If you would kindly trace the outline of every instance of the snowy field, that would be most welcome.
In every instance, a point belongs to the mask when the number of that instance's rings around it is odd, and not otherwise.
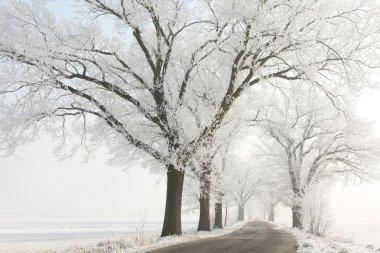
[[[145,232],[158,232],[162,226],[162,222],[148,222],[144,223],[140,222],[119,222],[115,221],[111,222],[91,221],[84,222],[76,221],[51,221],[47,222],[25,222],[21,223],[17,222],[0,222],[0,242],[34,241],[45,240],[57,240],[80,239],[86,239],[112,237],[119,236],[132,235],[141,230]],[[185,223],[184,227],[192,226],[192,223]]]
[[[246,223],[238,223],[222,230],[215,230],[212,232],[206,232],[196,233],[197,222],[183,222],[183,237],[175,237],[159,238],[162,222],[54,222],[31,222],[27,223],[7,222],[0,223],[0,253],[51,253],[55,252],[64,253],[101,253],[140,252],[175,244],[210,237],[219,236],[237,230]]]
[[[122,238],[126,238],[135,242],[158,236],[161,230],[162,222],[120,222],[116,221],[110,222],[90,221],[86,222],[80,221],[50,221],[46,222],[0,222],[0,253],[21,253],[61,251],[73,247],[85,247],[102,241],[111,240],[118,240]],[[185,231],[192,232],[196,227],[196,223],[192,222],[184,222],[183,226]]]

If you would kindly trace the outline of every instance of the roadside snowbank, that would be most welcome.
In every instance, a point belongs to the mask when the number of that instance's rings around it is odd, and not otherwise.
[[[371,245],[367,245],[367,246],[356,244],[351,240],[338,237],[318,237],[297,229],[294,229],[286,227],[280,227],[287,231],[295,236],[298,242],[298,253],[369,253],[380,252],[380,248],[377,249]]]
[[[96,244],[88,246],[83,247],[79,245],[61,252],[64,253],[140,253],[149,251],[173,245],[194,241],[201,240],[214,237],[222,236],[233,232],[243,227],[247,222],[238,222],[231,226],[227,227],[223,229],[217,229],[210,232],[186,232],[181,236],[171,236],[160,238],[159,234],[146,234],[141,238],[134,238],[112,239],[101,241]]]

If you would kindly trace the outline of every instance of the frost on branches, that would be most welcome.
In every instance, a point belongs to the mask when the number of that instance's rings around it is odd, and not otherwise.
[[[165,167],[167,172],[167,200],[162,236],[181,233],[181,203],[184,175],[194,154],[203,146],[207,146],[226,123],[240,118],[237,101],[248,96],[255,102],[263,94],[262,84],[275,84],[281,80],[307,85],[321,91],[332,100],[337,100],[333,95],[338,88],[356,91],[368,85],[366,75],[379,58],[373,53],[378,44],[377,18],[371,1],[338,1],[278,0],[274,1],[196,0],[192,1],[168,0],[84,0],[71,1],[78,11],[70,20],[58,19],[46,7],[44,1],[9,1],[2,2],[0,9],[1,107],[1,150],[7,155],[19,145],[32,141],[41,129],[49,130],[62,146],[75,140],[72,152],[100,144],[108,145],[114,164],[127,163],[128,159],[154,159],[156,167]],[[100,17],[109,19],[114,25],[113,30],[105,33],[100,29]]]
[[[339,110],[329,103],[327,98],[318,92],[312,92],[308,89],[290,87],[287,92],[282,91],[273,95],[276,106],[268,106],[260,123],[266,135],[262,150],[271,150],[266,152],[272,160],[268,161],[269,166],[279,171],[286,172],[287,176],[282,175],[281,178],[287,179],[289,185],[292,190],[291,207],[293,214],[293,227],[303,228],[303,207],[308,196],[318,184],[327,183],[337,176],[353,177],[362,181],[367,180],[374,174],[375,163],[379,161],[379,143],[371,134],[371,126],[368,122],[358,119],[350,108]]]

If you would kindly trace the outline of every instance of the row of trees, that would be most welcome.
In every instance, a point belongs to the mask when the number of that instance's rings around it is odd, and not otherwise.
[[[368,151],[360,139],[356,126],[346,123],[346,99],[370,84],[370,71],[378,65],[377,49],[379,45],[378,17],[374,1],[319,1],[297,0],[253,1],[217,0],[72,0],[78,11],[69,21],[55,16],[43,1],[28,1],[19,0],[2,3],[0,9],[0,53],[1,149],[4,154],[12,153],[17,146],[32,141],[43,128],[56,138],[59,147],[73,146],[69,153],[65,147],[61,153],[66,156],[101,145],[109,146],[113,164],[126,164],[129,160],[142,161],[154,169],[165,169],[167,174],[167,194],[162,236],[181,234],[182,197],[185,175],[191,175],[199,182],[200,230],[210,230],[210,192],[216,188],[219,210],[224,193],[221,186],[232,179],[241,180],[225,167],[228,160],[229,140],[251,125],[259,126],[263,138],[271,148],[269,154],[279,157],[269,161],[268,168],[286,170],[291,182],[294,226],[300,226],[300,200],[309,186],[318,176],[349,172],[361,176],[366,175]],[[252,193],[251,189],[245,193],[237,193],[235,197],[242,208]],[[114,24],[114,31],[102,31],[99,22],[104,17]]]
[[[321,197],[315,189],[327,188],[335,180],[342,176],[363,181],[370,179],[374,172],[378,161],[380,144],[371,132],[371,124],[355,116],[353,108],[347,108],[343,111],[335,108],[322,93],[303,86],[296,87],[289,86],[269,92],[265,99],[266,105],[260,106],[260,113],[255,117],[254,122],[250,121],[228,140],[228,150],[223,150],[223,157],[214,156],[214,163],[207,167],[212,171],[216,171],[217,175],[211,175],[213,200],[217,203],[214,213],[219,214],[218,209],[222,207],[220,195],[224,197],[227,201],[238,207],[238,220],[244,220],[244,208],[253,195],[264,203],[270,221],[274,221],[274,209],[276,205],[281,204],[291,208],[292,212],[293,227],[303,228],[306,221],[306,228],[317,233],[326,228],[317,224],[325,221],[320,215],[327,207],[326,199],[327,191]],[[202,194],[194,188],[190,195],[202,198]],[[239,156],[239,152],[249,152],[244,156]],[[194,181],[190,178],[186,180],[192,185]],[[197,207],[193,201],[192,206]]]

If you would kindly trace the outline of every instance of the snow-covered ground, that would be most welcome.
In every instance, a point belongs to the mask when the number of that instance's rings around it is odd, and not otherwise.
[[[182,237],[174,236],[159,238],[162,222],[58,222],[54,222],[16,223],[17,222],[5,223],[0,223],[0,253],[117,253],[130,253],[145,252],[150,250],[186,242],[224,235],[240,229],[245,223],[237,223],[231,226],[221,230],[215,230],[211,232],[204,232],[196,233],[196,222],[184,222],[183,227],[184,233]],[[327,237],[323,238],[317,237],[296,229],[292,229],[286,226],[276,224],[278,229],[282,229],[294,234],[298,242],[298,253],[369,253],[380,252],[380,248],[369,245],[363,245],[355,244],[350,240],[337,237]]]
[[[82,239],[103,238],[108,237],[132,235],[142,229],[146,232],[156,232],[160,230],[162,222],[142,222],[104,221],[81,221],[59,220],[50,220],[52,221],[36,222],[0,222],[0,242],[34,241],[49,240],[59,240]],[[191,222],[189,223],[184,223],[184,228],[192,228],[195,224]]]
[[[147,235],[142,238],[142,240],[136,240],[132,238],[121,239],[115,240],[108,240],[99,242],[95,245],[84,247],[75,247],[67,250],[61,253],[140,253],[181,243],[200,240],[208,238],[216,237],[231,233],[239,229],[248,222],[238,222],[231,226],[227,227],[223,229],[217,229],[210,232],[195,232],[195,228],[192,232],[186,232],[181,236],[169,236],[164,238],[160,238],[159,234],[153,235]]]
[[[154,249],[185,242],[223,235],[237,230],[242,227],[245,223],[237,223],[224,229],[207,232],[202,232],[196,233],[196,223],[190,222],[183,224],[183,237],[173,236],[162,238],[159,237],[162,224],[158,222],[132,223],[134,222],[92,223],[59,223],[52,222],[44,224],[39,223],[27,224],[23,223],[15,224],[0,224],[0,253],[40,253],[44,252],[49,253],[55,252],[64,253],[118,253],[143,252]]]
[[[133,222],[113,221],[97,221],[91,220],[87,221],[77,220],[59,220],[24,222],[0,222],[0,253],[22,253],[54,251],[60,252],[70,247],[83,247],[87,245],[97,244],[100,241],[104,241],[109,239],[116,240],[122,238],[138,238],[142,236],[147,236],[159,233],[163,222],[147,222],[137,221]],[[195,225],[193,222],[187,223],[183,224],[185,230],[192,230]]]
[[[323,238],[312,235],[300,230],[288,228],[282,226],[279,228],[284,229],[293,234],[294,234],[298,242],[298,253],[369,253],[380,252],[380,248],[376,248],[375,246],[371,245],[362,245],[354,243],[352,240],[339,237],[325,237]],[[380,234],[379,239],[380,241]]]

